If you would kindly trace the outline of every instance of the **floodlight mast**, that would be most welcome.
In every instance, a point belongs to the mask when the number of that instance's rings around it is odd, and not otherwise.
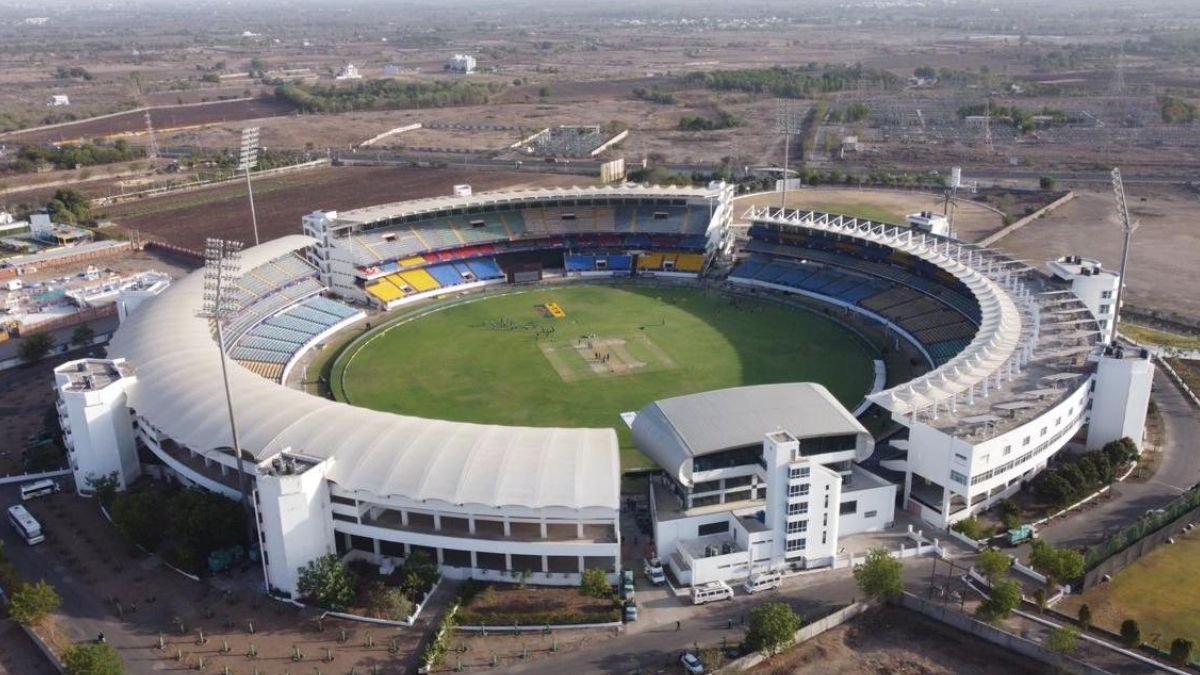
[[[240,260],[241,242],[210,238],[206,240],[205,257],[203,308],[201,314],[212,322],[216,335],[223,384],[229,418],[232,446],[237,462],[238,489],[243,507],[249,509],[250,503],[246,479],[246,469],[239,439],[228,376],[227,361],[223,332],[224,324],[237,309],[239,300],[232,284],[240,274]]]
[[[1139,225],[1131,219],[1128,207],[1121,174],[1119,168],[1113,168],[1111,174],[1114,193],[1117,202],[1118,212],[1124,234],[1123,250],[1119,272],[1119,279],[1114,306],[1112,332],[1113,343],[1117,339],[1120,315],[1126,281],[1126,275],[1132,235]]]
[[[259,127],[249,127],[242,130],[239,157],[238,171],[243,171],[245,175],[253,229],[254,241],[256,246],[260,243],[253,195],[250,174],[251,169],[257,165],[259,145]]]

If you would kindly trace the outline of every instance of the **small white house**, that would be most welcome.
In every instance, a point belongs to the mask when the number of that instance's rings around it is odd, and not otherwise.
[[[348,64],[336,75],[335,79],[340,80],[358,80],[363,78],[354,64]]]
[[[473,56],[460,54],[455,54],[447,61],[447,69],[454,73],[468,74],[476,71],[476,60]]]
[[[53,95],[49,97],[47,105],[51,107],[66,106],[70,106],[70,101],[68,95]]]

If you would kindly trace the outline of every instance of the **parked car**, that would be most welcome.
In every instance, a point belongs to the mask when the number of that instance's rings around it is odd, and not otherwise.
[[[665,584],[666,580],[662,565],[658,558],[648,558],[644,560],[644,573],[648,580],[654,585],[661,585]]]
[[[684,668],[685,672],[695,675],[702,675],[705,671],[702,663],[697,656],[686,651],[681,657],[680,661]]]
[[[627,602],[624,606],[624,619],[626,623],[636,622],[638,618],[638,610],[637,605],[633,602]]]

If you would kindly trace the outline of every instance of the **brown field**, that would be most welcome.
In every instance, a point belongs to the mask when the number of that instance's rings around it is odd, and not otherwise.
[[[815,674],[864,675],[882,673],[920,673],[924,675],[967,673],[978,675],[1004,675],[1045,673],[1045,665],[1005,651],[970,635],[943,625],[914,612],[889,607],[871,612],[827,632],[750,670],[761,675],[802,675]]]
[[[167,131],[174,128],[221,123],[286,115],[294,111],[290,105],[271,98],[227,101],[193,105],[157,107],[151,110],[151,117],[156,131]],[[13,132],[4,136],[5,141],[26,143],[64,142],[123,134],[139,134],[146,130],[144,112],[130,112],[100,119],[87,120],[47,129],[33,129]]]
[[[519,172],[476,172],[423,168],[328,167],[260,181],[255,184],[255,200],[260,237],[264,241],[288,234],[300,234],[302,216],[316,210],[343,210],[409,199],[448,195],[453,184],[470,183],[476,191],[537,187],[588,185],[595,180],[584,176],[553,175]],[[146,239],[151,239],[200,250],[206,237],[224,237],[252,242],[249,212],[244,185],[238,184],[127,203],[105,210],[104,214],[124,230]]]
[[[1200,317],[1200,296],[1196,293],[1200,279],[1194,256],[1200,249],[1200,231],[1195,226],[1195,217],[1200,205],[1200,195],[1187,188],[1134,184],[1126,186],[1132,217],[1141,224],[1133,238],[1128,274],[1127,303],[1141,307],[1171,311],[1193,317]],[[1118,221],[1114,199],[1110,190],[1099,186],[1093,189],[1076,190],[1077,198],[1064,206],[995,243],[993,247],[1038,267],[1049,259],[1064,255],[1077,255],[1099,259],[1106,268],[1119,269],[1123,237]]]

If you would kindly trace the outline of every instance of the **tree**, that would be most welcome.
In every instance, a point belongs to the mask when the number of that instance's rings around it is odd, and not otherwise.
[[[1070,654],[1074,652],[1078,645],[1079,631],[1073,627],[1069,626],[1062,626],[1048,634],[1044,642],[1045,647],[1054,652],[1061,654]]]
[[[750,610],[750,621],[746,636],[746,647],[752,651],[762,652],[770,656],[792,643],[795,633],[802,626],[802,621],[787,603],[769,602]]]
[[[976,569],[987,579],[990,585],[995,586],[998,580],[1007,574],[1012,565],[1012,557],[995,549],[986,549],[980,555],[975,564]]]
[[[866,561],[854,568],[853,573],[860,590],[871,600],[885,600],[897,597],[903,593],[904,587],[901,563],[890,555],[886,549],[880,548],[875,548],[868,553]]]
[[[1179,665],[1187,665],[1191,662],[1194,645],[1193,641],[1183,638],[1177,638],[1171,643],[1170,652],[1170,657],[1173,662]]]
[[[119,652],[111,645],[106,643],[81,643],[72,646],[64,653],[63,661],[67,675],[123,675],[125,671]]]
[[[161,542],[166,526],[165,512],[166,501],[159,492],[152,491],[129,492],[118,496],[112,502],[111,514],[115,525],[125,537],[150,551],[155,551]]]
[[[545,86],[540,86],[537,93],[540,98],[546,98],[550,96],[551,92],[549,88]]]
[[[1080,606],[1077,616],[1078,621],[1082,629],[1086,631],[1091,626],[1092,618],[1092,613],[1089,606],[1086,603]]]
[[[23,584],[12,594],[9,604],[9,616],[14,622],[26,626],[30,626],[38,624],[61,605],[61,597],[51,585],[43,580],[33,584]]]
[[[100,502],[105,507],[112,505],[120,485],[119,474],[115,471],[100,477],[89,474],[86,481],[88,487]]]
[[[382,619],[397,621],[405,619],[412,613],[413,603],[400,588],[385,585],[381,582],[377,581],[372,583],[367,592],[367,609],[371,616]]]
[[[1010,579],[998,583],[993,587],[990,597],[978,606],[977,615],[989,622],[1008,617],[1020,604],[1022,598],[1019,585]]]
[[[57,222],[69,224],[85,223],[91,220],[90,201],[87,196],[73,189],[67,188],[59,188],[47,204],[47,209],[53,219]]]
[[[18,354],[22,361],[29,363],[36,363],[48,355],[53,348],[55,344],[54,338],[47,332],[33,334],[23,338],[18,350]]]
[[[1122,642],[1129,647],[1137,647],[1142,643],[1140,627],[1139,623],[1134,619],[1126,619],[1121,623],[1120,632]]]
[[[1014,529],[1020,525],[1020,510],[1018,505],[1012,500],[1004,500],[1000,505],[1000,511],[1001,519],[1006,529]]]
[[[590,568],[585,570],[582,578],[581,587],[581,592],[587,596],[602,599],[610,597],[612,592],[607,576],[604,570],[597,568]]]
[[[166,528],[171,534],[172,554],[181,566],[198,569],[211,552],[245,543],[245,513],[239,503],[214,493],[192,488],[178,491],[168,499],[166,506]]]
[[[1085,563],[1084,557],[1077,551],[1070,549],[1056,549],[1043,540],[1035,540],[1032,545],[1032,551],[1030,557],[1030,563],[1033,568],[1047,577],[1047,586],[1053,586],[1059,581],[1068,581],[1076,579],[1083,574]]]
[[[1038,587],[1034,592],[1033,599],[1039,610],[1040,613],[1045,611],[1047,604],[1047,599],[1045,587]]]
[[[300,574],[297,584],[297,590],[304,599],[321,607],[339,611],[348,608],[355,598],[356,579],[352,571],[337,558],[336,554],[327,554],[311,561],[304,567],[300,569]]]
[[[95,332],[88,324],[84,323],[76,327],[73,332],[71,338],[71,344],[81,347],[90,346],[94,338]]]
[[[1052,176],[1041,176],[1039,179],[1039,185],[1042,190],[1047,191],[1051,191],[1055,189],[1056,183],[1056,179]]]

